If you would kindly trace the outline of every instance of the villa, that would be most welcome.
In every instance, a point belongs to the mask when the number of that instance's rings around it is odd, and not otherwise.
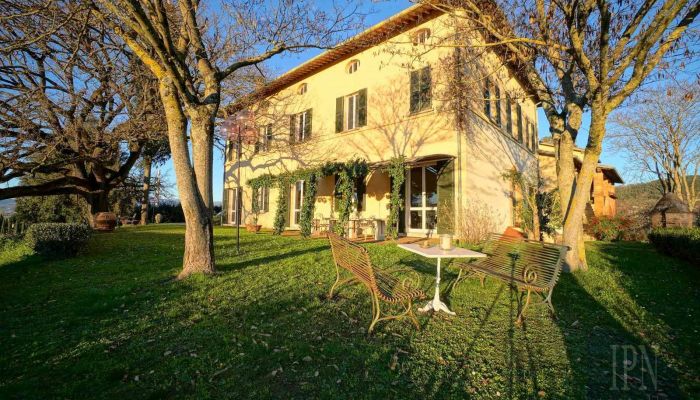
[[[461,224],[469,222],[474,209],[489,212],[497,230],[518,223],[515,207],[520,192],[504,175],[512,170],[534,177],[538,175],[537,99],[516,73],[518,68],[494,47],[485,48],[478,54],[450,44],[458,40],[484,40],[464,27],[464,21],[429,5],[418,4],[380,23],[280,76],[255,93],[256,102],[251,108],[255,114],[257,139],[237,151],[234,141],[227,144],[224,185],[224,224],[234,225],[248,222],[252,214],[253,189],[246,183],[259,176],[280,174],[331,162],[366,161],[370,171],[355,183],[353,217],[386,221],[390,211],[391,179],[385,168],[392,160],[401,156],[405,163],[405,184],[401,191],[404,206],[398,221],[400,235],[423,236],[427,233],[454,233],[459,236]],[[285,217],[285,230],[298,230],[306,185],[302,179],[285,188],[265,187],[256,192],[259,208],[257,223],[268,229],[273,225],[280,190],[285,190],[289,207]],[[331,175],[318,180],[313,217],[331,220],[337,211],[337,176]]]

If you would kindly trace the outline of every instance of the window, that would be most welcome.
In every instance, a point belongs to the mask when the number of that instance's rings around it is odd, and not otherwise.
[[[307,91],[307,83],[302,83],[298,88],[298,94],[301,95],[305,94]]]
[[[531,128],[531,124],[529,118],[525,117],[524,120],[524,134],[523,143],[529,150],[530,148],[531,132],[530,126]]]
[[[346,130],[356,129],[357,123],[357,112],[358,94],[356,93],[345,98],[346,108],[346,119],[345,126]]]
[[[410,112],[415,113],[426,110],[431,108],[431,70],[429,66],[418,70],[412,71],[410,77]]]
[[[355,205],[356,211],[360,212],[363,211],[363,208],[366,191],[366,181],[365,183],[366,176],[361,176],[354,180],[353,185],[353,192],[351,201]],[[339,187],[340,178],[337,174],[334,177],[335,182],[334,193],[334,207],[338,207],[342,198],[342,193]]]
[[[290,143],[301,142],[308,140],[311,136],[312,109],[305,110],[307,111],[296,114],[290,116]]]
[[[427,40],[430,38],[430,34],[431,34],[430,30],[426,28],[427,29],[421,29],[415,32],[413,36],[413,44],[414,46],[420,44],[426,44]]]
[[[257,195],[258,209],[260,213],[264,213],[269,212],[269,187],[262,187],[257,189]]]
[[[523,144],[523,124],[522,113],[522,109],[520,104],[516,104],[516,111],[517,127],[518,141]]]
[[[484,112],[485,116],[489,119],[491,118],[491,99],[490,86],[490,82],[488,79],[485,81],[483,94],[484,106]]]
[[[502,123],[501,106],[500,92],[500,88],[496,85],[494,89],[495,91],[495,121],[496,125],[500,127]]]
[[[535,124],[531,122],[529,123],[530,129],[530,147],[529,145],[530,150],[534,152],[536,150],[538,141],[538,136]]]
[[[269,151],[272,143],[273,138],[272,129],[272,124],[268,124],[260,129],[260,140],[258,148],[262,151]]]
[[[367,89],[363,89],[347,96],[338,97],[336,100],[336,132],[340,132],[366,126],[367,120]]]
[[[294,224],[298,225],[300,221],[301,212],[303,204],[305,188],[305,182],[302,180],[296,182],[295,187],[295,192],[293,213],[294,217]]]
[[[238,225],[240,224],[241,220],[239,211],[242,211],[240,202],[242,192],[241,188],[234,188],[228,190],[229,196],[229,221],[231,224]]]
[[[506,128],[508,133],[512,135],[513,131],[512,120],[512,101],[509,95],[506,95]]]
[[[357,72],[358,69],[360,64],[359,60],[353,60],[349,62],[346,68],[348,74],[352,74],[356,72]]]

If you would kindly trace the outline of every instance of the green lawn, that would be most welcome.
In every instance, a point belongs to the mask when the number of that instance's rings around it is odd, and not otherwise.
[[[477,281],[467,281],[447,290],[457,272],[448,267],[444,274],[443,294],[458,317],[419,315],[423,331],[414,331],[408,322],[380,323],[373,337],[365,334],[370,318],[370,303],[362,286],[345,289],[337,301],[321,299],[335,277],[327,241],[245,234],[242,238],[243,256],[235,256],[235,230],[218,227],[215,233],[219,275],[175,281],[182,251],[183,227],[169,226],[126,228],[112,234],[96,235],[85,254],[70,260],[41,259],[22,250],[0,254],[0,398],[122,398],[126,399],[197,398],[486,398],[593,398],[697,398],[700,393],[699,297],[700,268],[659,255],[645,243],[597,243],[589,245],[590,272],[563,275],[553,295],[559,319],[550,319],[544,307],[533,308],[522,327],[515,326],[516,302],[508,288],[491,279],[482,289]],[[401,264],[416,269],[422,277],[421,287],[431,294],[435,264],[390,245],[368,245],[373,261],[382,268]],[[622,380],[625,366],[629,370],[626,391]],[[654,370],[643,373],[644,359]]]

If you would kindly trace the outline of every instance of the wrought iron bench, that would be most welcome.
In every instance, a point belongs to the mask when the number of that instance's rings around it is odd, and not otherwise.
[[[409,318],[416,328],[421,329],[412,307],[413,300],[425,298],[424,294],[420,289],[412,288],[405,281],[401,281],[388,273],[391,271],[381,270],[373,267],[366,249],[347,240],[329,231],[328,236],[331,246],[336,272],[336,279],[328,294],[329,299],[333,297],[335,290],[346,284],[363,283],[370,293],[372,304],[372,320],[367,333],[371,333],[377,322],[384,320],[404,318]],[[401,304],[406,308],[401,314],[381,316],[380,301],[391,304]],[[350,272],[350,277],[340,278],[346,274],[342,271]]]
[[[568,247],[496,234],[491,234],[481,251],[489,256],[470,263],[459,261],[454,264],[460,268],[460,278],[463,270],[480,278],[482,287],[486,276],[496,278],[507,283],[512,287],[520,291],[519,302],[519,311],[516,322],[520,325],[524,313],[530,303],[531,292],[537,293],[543,297],[543,304],[547,304],[554,317],[554,309],[551,301],[553,289],[559,278],[563,261]],[[522,302],[522,296],[527,296],[523,306]]]

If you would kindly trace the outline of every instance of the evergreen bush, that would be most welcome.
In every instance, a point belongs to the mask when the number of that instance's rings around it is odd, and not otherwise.
[[[91,235],[92,231],[88,225],[76,223],[37,223],[30,226],[27,231],[25,237],[25,243],[34,251],[42,255],[56,257],[70,257],[75,256],[78,252],[84,248]]]

